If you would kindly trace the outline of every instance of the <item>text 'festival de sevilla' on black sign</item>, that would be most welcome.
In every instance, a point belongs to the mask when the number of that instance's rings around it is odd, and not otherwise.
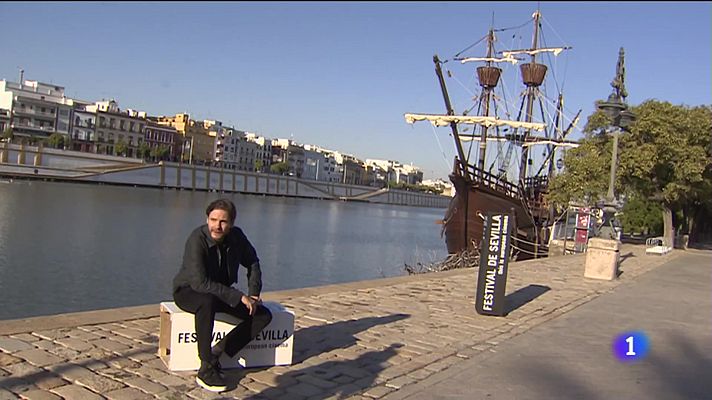
[[[480,249],[479,270],[475,307],[478,314],[487,315],[503,316],[506,312],[505,301],[505,293],[508,263],[508,256],[510,251],[511,223],[512,218],[510,214],[494,213],[488,213]]]

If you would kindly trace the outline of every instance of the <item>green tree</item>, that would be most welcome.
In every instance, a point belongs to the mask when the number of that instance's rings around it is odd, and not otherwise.
[[[286,173],[289,169],[288,163],[286,162],[279,162],[281,163],[272,164],[270,168],[270,172],[277,174],[282,174]]]
[[[605,129],[611,125],[612,121],[606,114],[600,111],[596,111],[589,116],[583,131],[585,135],[578,147],[567,151],[563,159],[566,168],[562,174],[554,176],[551,180],[547,197],[548,201],[553,203],[559,209],[564,209],[572,202],[582,205],[589,206],[595,205],[607,192],[610,174],[610,162],[612,150],[612,141],[605,135]]]
[[[166,159],[170,151],[169,148],[164,145],[158,145],[150,150],[150,155],[154,160],[155,161],[161,161]]]
[[[695,129],[687,130],[691,133],[690,141],[692,145],[702,147],[707,158],[702,181],[694,186],[686,201],[681,205],[682,221],[679,225],[683,232],[688,233],[692,241],[705,234],[712,236],[712,225],[699,222],[707,221],[709,216],[712,212],[712,136],[710,132],[712,123],[712,106],[699,106],[689,110],[690,123]]]
[[[10,142],[14,139],[14,135],[11,127],[8,127],[3,131],[2,136],[3,141]]]
[[[149,154],[152,158],[154,162],[158,161],[160,156],[160,151],[159,146],[154,146],[156,147],[151,148]]]
[[[604,196],[607,191],[610,173],[611,144],[606,144],[606,138],[589,133],[581,142],[580,146],[567,151],[563,160],[566,167],[564,173],[555,176],[551,180],[547,197],[548,201],[553,203],[557,208],[562,209],[566,208],[570,202],[588,206],[592,206]]]
[[[621,137],[620,173],[626,186],[642,196],[658,203],[662,207],[663,223],[663,236],[672,244],[675,231],[673,216],[676,210],[690,210],[703,201],[709,202],[711,191],[709,176],[712,165],[712,157],[710,153],[710,132],[712,132],[712,116],[709,107],[699,107],[675,106],[668,102],[649,100],[632,109],[636,116],[636,121],[629,133]]]
[[[144,159],[144,160],[150,157],[151,150],[150,146],[147,143],[143,142],[139,145],[138,152],[138,154],[140,158]]]
[[[170,152],[170,150],[167,146],[163,145],[159,145],[158,148],[158,159],[162,161],[167,159]]]
[[[254,161],[254,170],[257,171],[262,171],[263,163],[263,161],[258,159]]]
[[[53,148],[57,149],[58,148],[63,147],[65,140],[64,135],[63,135],[59,133],[54,133],[49,136],[48,141],[49,145]]]
[[[641,196],[637,194],[632,194],[626,200],[622,212],[621,220],[624,232],[632,233],[637,232],[645,234],[658,235],[662,232],[663,226],[661,217],[662,213],[662,207],[657,203]]]
[[[675,106],[667,102],[650,100],[631,109],[637,117],[629,132],[621,135],[619,145],[619,165],[616,178],[616,192],[625,194],[629,199],[646,199],[658,204],[660,208],[638,205],[649,214],[661,210],[664,237],[671,243],[675,232],[674,216],[677,210],[684,217],[677,223],[691,232],[700,209],[712,210],[712,149],[710,143],[710,133],[712,129],[712,113],[709,106],[699,107]],[[547,198],[559,206],[565,206],[572,200],[591,206],[606,194],[608,184],[611,155],[611,138],[605,134],[605,128],[611,124],[610,118],[598,110],[590,116],[584,129],[586,135],[578,148],[568,151],[564,159],[566,171],[551,180]],[[626,212],[634,214],[629,222],[646,220],[634,210],[635,202],[629,205]]]
[[[117,143],[116,143],[114,147],[115,155],[120,156],[126,156],[128,148],[127,144],[125,143],[123,139],[119,139]]]

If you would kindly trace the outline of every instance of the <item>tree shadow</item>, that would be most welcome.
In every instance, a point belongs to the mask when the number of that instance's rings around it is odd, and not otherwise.
[[[329,361],[303,369],[298,370],[279,376],[276,382],[276,386],[268,388],[249,398],[254,400],[283,398],[288,399],[307,397],[311,400],[316,400],[330,398],[344,399],[374,386],[379,373],[390,365],[386,362],[397,354],[397,349],[404,346],[400,343],[393,343],[384,349],[364,353],[354,360]],[[349,383],[337,383],[339,381]]]
[[[332,324],[315,326],[301,329],[295,332],[294,337],[294,344],[293,363],[300,363],[314,356],[336,349],[349,347],[357,343],[357,338],[353,335],[379,325],[385,325],[408,318],[410,314],[402,314],[400,313],[381,317],[371,317],[341,321]]]
[[[640,236],[622,235],[620,240],[622,243],[629,244],[637,244],[635,245],[645,244],[648,236]]]
[[[623,255],[620,256],[619,265],[616,272],[616,278],[618,278],[623,274],[626,272],[621,268],[627,259],[637,257],[633,252],[628,252],[627,254]]]
[[[574,377],[573,371],[582,369],[570,365],[554,365],[538,361],[519,363],[511,373],[510,378],[518,381],[525,385],[531,398],[595,400],[615,398],[686,399],[700,399],[709,398],[712,391],[712,380],[708,379],[709,372],[712,368],[712,352],[708,345],[706,349],[680,334],[667,336],[663,343],[652,343],[650,354],[642,360],[622,363],[624,367],[598,368],[592,373],[584,370]],[[663,352],[656,352],[656,348],[667,350]],[[575,363],[584,361],[576,360],[567,360]],[[610,382],[603,390],[601,385]],[[610,357],[615,357],[611,350]]]
[[[87,377],[95,373],[97,363],[109,364],[113,362],[118,362],[123,364],[130,363],[135,364],[137,369],[143,362],[129,358],[133,356],[143,355],[149,353],[157,356],[157,344],[158,338],[148,334],[143,337],[137,339],[137,343],[146,347],[138,349],[123,351],[119,354],[100,347],[96,347],[87,352],[80,353],[82,358],[78,358],[49,366],[33,366],[38,371],[4,377],[0,376],[0,388],[15,392],[23,392],[25,388],[35,386],[40,382],[58,378],[73,381],[77,379],[87,379],[87,383],[93,378]],[[126,372],[126,366],[118,367],[114,366],[110,368],[102,368],[103,374],[107,375],[106,371],[111,369],[115,370],[117,375],[124,375],[133,376],[132,372]],[[188,385],[169,386],[168,388],[178,393],[195,388]],[[120,384],[120,377],[114,377],[112,373],[110,378]],[[102,357],[95,357],[97,351],[103,353]],[[12,356],[17,357],[16,353],[8,353]],[[72,378],[77,376],[82,376],[85,378]],[[165,368],[168,373],[172,372]]]
[[[688,244],[688,248],[699,250],[712,250],[712,242],[692,242]]]
[[[669,339],[671,347],[675,348],[670,357],[662,357],[653,351],[649,357],[649,361],[653,368],[658,379],[664,382],[664,386],[671,388],[671,392],[679,394],[680,398],[693,399],[709,398],[712,393],[712,382],[709,378],[709,373],[712,369],[712,348],[708,345],[706,349],[700,347],[696,344],[681,335],[675,335]]]
[[[623,264],[628,258],[632,258],[636,257],[633,252],[628,252],[627,254],[623,255],[620,256],[620,263]]]
[[[509,294],[505,298],[505,315],[523,306],[529,302],[542,295],[551,289],[550,287],[541,285],[529,285]]]
[[[277,378],[277,386],[267,389],[254,398],[279,398],[300,397],[299,391],[286,396],[281,386],[287,388],[301,382],[306,383],[300,386],[301,395],[313,399],[323,394],[328,397],[338,394],[345,396],[358,392],[372,386],[378,372],[384,369],[383,363],[396,354],[396,349],[403,346],[399,344],[393,344],[384,350],[367,352],[353,360],[331,361],[286,373]],[[410,315],[401,313],[386,316],[362,318],[336,322],[332,324],[313,326],[297,330],[294,334],[293,360],[292,365],[300,364],[316,356],[338,349],[345,349],[357,344],[356,334],[376,326],[390,324],[410,317]],[[228,382],[228,392],[237,388],[239,381],[253,373],[270,369],[264,368],[235,369],[224,371]],[[342,385],[333,383],[333,379],[339,376],[345,376],[341,380],[353,382]],[[310,381],[321,385],[318,392]]]

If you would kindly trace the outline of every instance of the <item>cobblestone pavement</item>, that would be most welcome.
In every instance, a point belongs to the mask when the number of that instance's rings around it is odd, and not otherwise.
[[[293,362],[290,366],[228,370],[229,391],[217,395],[196,386],[193,372],[170,372],[157,355],[159,326],[158,305],[145,315],[126,309],[108,310],[114,322],[98,322],[87,313],[0,322],[0,399],[210,399],[214,398],[293,399],[379,398],[447,369],[457,370],[457,365],[484,352],[496,351],[502,343],[585,303],[680,255],[679,249],[665,256],[645,255],[643,246],[622,245],[621,275],[617,281],[590,280],[583,277],[585,255],[577,255],[511,263],[508,273],[507,292],[509,314],[505,317],[481,316],[475,313],[476,268],[263,294],[265,299],[280,302],[296,313]]]

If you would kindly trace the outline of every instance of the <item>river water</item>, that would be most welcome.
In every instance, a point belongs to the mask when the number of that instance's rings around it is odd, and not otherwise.
[[[192,229],[205,222],[205,208],[209,202],[221,196],[217,193],[182,191],[86,184],[75,184],[34,181],[0,182],[0,320],[61,313],[157,303],[171,299],[171,282],[180,265],[185,241]],[[441,261],[446,255],[445,243],[435,222],[443,216],[443,209],[265,196],[225,194],[234,201],[238,209],[236,225],[242,228],[258,252],[263,270],[263,292],[404,275],[404,263]],[[246,288],[245,269],[240,270],[240,287]]]

